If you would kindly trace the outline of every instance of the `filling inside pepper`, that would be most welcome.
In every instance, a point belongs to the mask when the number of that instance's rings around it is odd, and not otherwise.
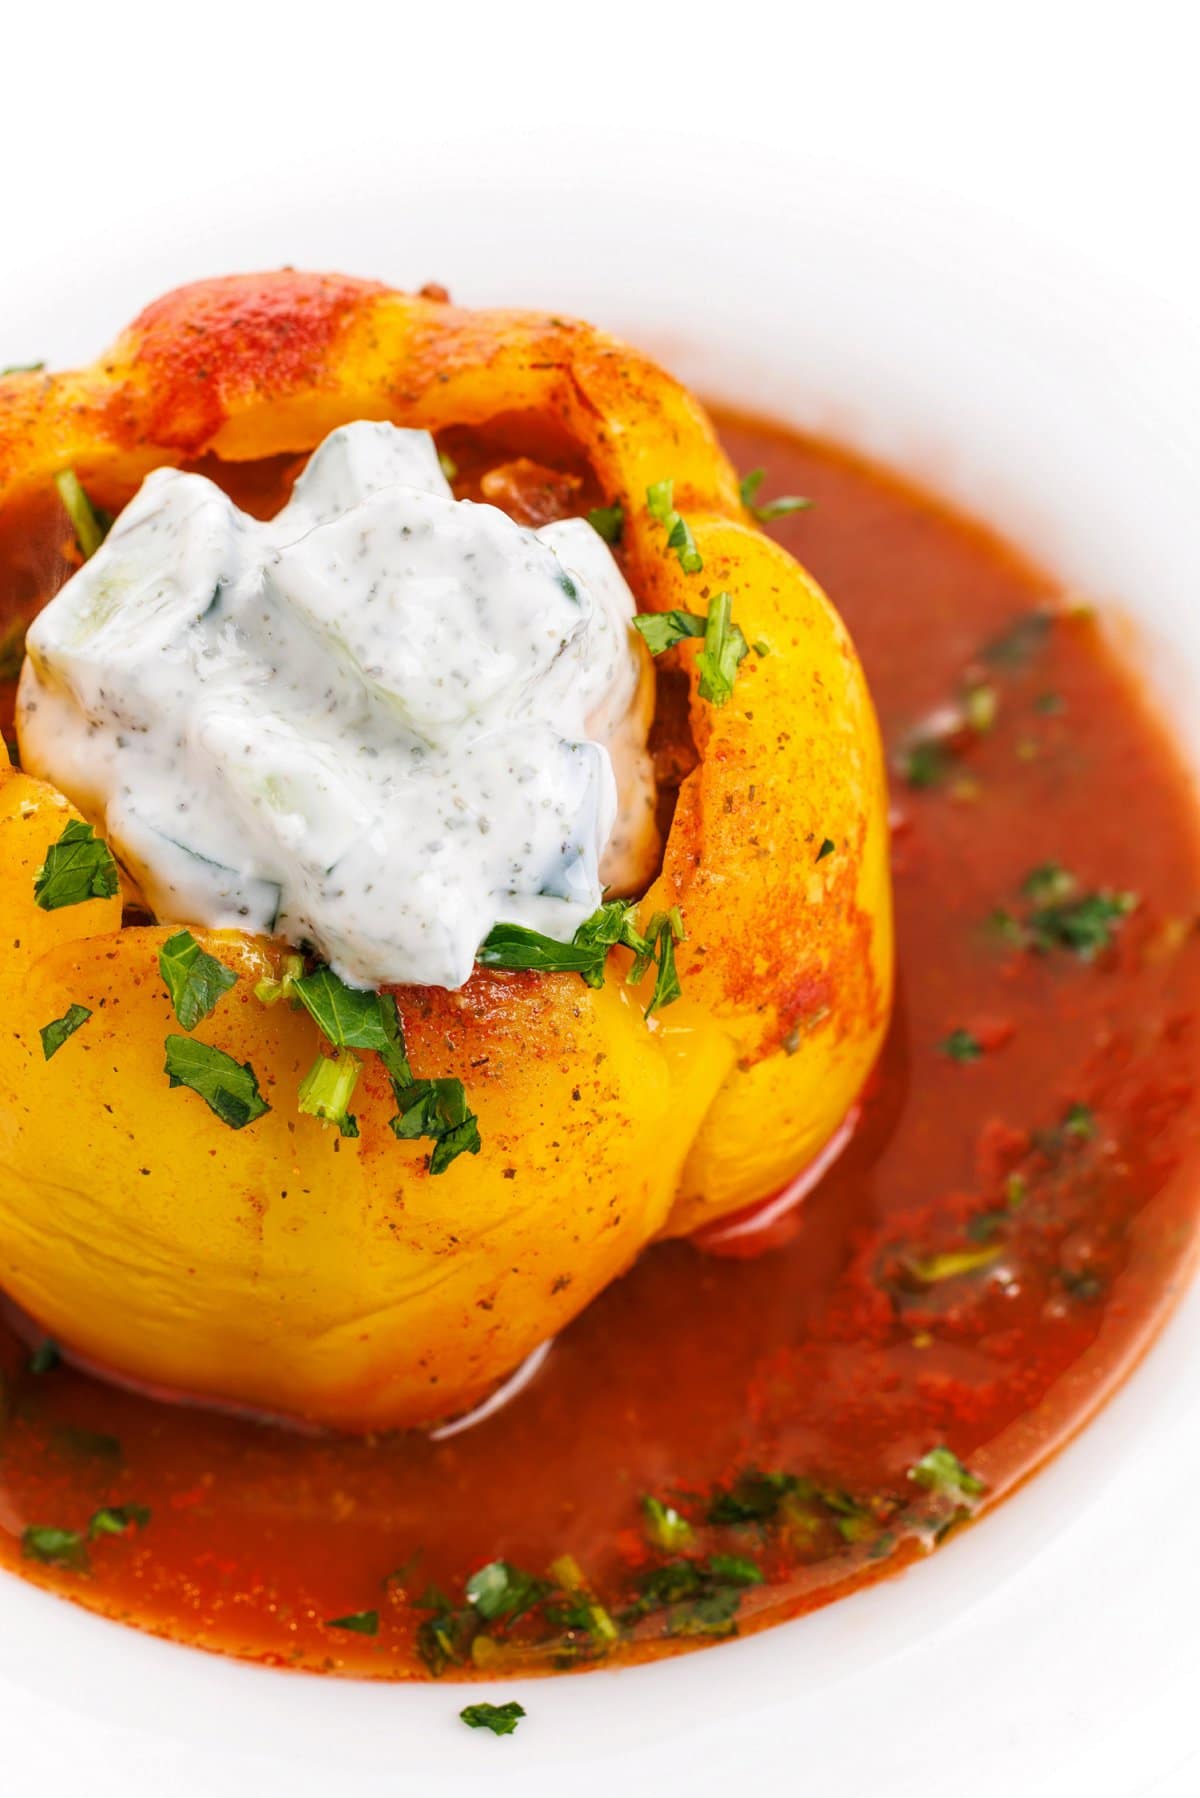
[[[630,626],[636,604],[605,542],[582,518],[527,529],[493,506],[454,499],[428,433],[360,422],[335,431],[314,454],[287,504],[269,523],[250,518],[204,476],[162,469],[149,477],[95,555],[71,578],[30,628],[17,717],[23,766],[59,786],[100,826],[158,917],[272,934],[311,947],[352,983],[461,986],[495,923],[519,924],[566,942],[609,891],[636,891],[652,874],[658,850],[653,771],[646,744],[655,701],[649,660]]]

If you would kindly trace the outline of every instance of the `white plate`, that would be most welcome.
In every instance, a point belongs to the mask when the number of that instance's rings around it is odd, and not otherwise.
[[[1152,1789],[1193,1790],[1200,1773],[1194,1720],[1200,1581],[1193,1510],[1200,1470],[1200,1292],[1193,1292],[1126,1390],[1056,1463],[998,1512],[906,1576],[760,1637],[652,1668],[502,1687],[530,1712],[516,1737],[502,1741],[461,1728],[455,1686],[375,1687],[271,1673],[167,1646],[91,1617],[11,1579],[0,1588],[0,1717],[8,1790],[56,1793],[86,1784],[90,1797],[294,1794],[496,1790],[536,1795],[810,1790],[843,1798],[991,1798],[1014,1793],[1123,1798]],[[1200,467],[1200,360],[1194,335],[1175,317],[991,219],[918,194],[824,175],[818,189],[785,160],[745,173],[711,142],[674,147],[702,208],[677,206],[641,165],[599,150],[586,167],[507,147],[502,182],[494,142],[483,157],[462,133],[419,178],[367,193],[349,182],[246,184],[209,217],[193,208],[149,230],[130,197],[117,196],[105,219],[104,252],[83,283],[67,279],[67,244],[4,294],[0,360],[87,358],[154,293],[191,275],[291,261],[381,275],[405,286],[440,278],[465,302],[518,301],[582,312],[644,341],[709,390],[834,433],[922,475],[1037,552],[1068,581],[1138,621],[1137,648],[1200,762],[1200,722],[1186,704],[1200,671],[1200,537],[1194,517]]]

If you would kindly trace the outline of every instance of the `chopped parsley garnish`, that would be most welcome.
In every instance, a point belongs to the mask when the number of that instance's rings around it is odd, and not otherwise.
[[[44,862],[35,875],[34,898],[39,908],[49,911],[99,898],[114,897],[119,891],[119,876],[116,862],[107,844],[96,836],[92,826],[74,818],[65,827],[61,835],[48,851]]]
[[[1060,715],[1065,709],[1065,703],[1061,695],[1053,691],[1048,691],[1035,697],[1033,704],[1034,710],[1043,715],[1048,716]]]
[[[168,1035],[166,1039],[166,1059],[164,1068],[171,1087],[185,1086],[197,1093],[224,1124],[233,1129],[241,1129],[271,1110],[261,1096],[256,1075],[250,1063],[239,1063],[226,1052],[186,1036]]]
[[[1065,1134],[1083,1140],[1089,1140],[1095,1137],[1097,1129],[1095,1115],[1091,1108],[1077,1101],[1070,1106],[1064,1118],[1062,1128]]]
[[[836,851],[836,844],[832,839],[824,838],[815,857],[815,862],[819,862]]]
[[[31,1353],[27,1364],[29,1373],[36,1375],[46,1374],[60,1365],[61,1355],[57,1341],[45,1336]]]
[[[700,696],[716,706],[723,706],[731,696],[739,665],[748,653],[748,645],[740,627],[731,618],[732,599],[728,592],[722,591],[711,599],[707,616],[678,609],[663,613],[639,614],[633,621],[653,655],[658,655],[687,638],[703,638],[704,645],[697,657]]]
[[[1051,612],[1035,611],[1019,617],[1005,632],[985,646],[980,653],[981,659],[991,666],[1011,671],[1022,669],[1044,645],[1055,617]]]
[[[905,1272],[921,1285],[930,1286],[982,1270],[997,1260],[1003,1251],[1000,1245],[973,1250],[951,1251],[918,1258],[907,1258],[904,1263]]]
[[[1063,947],[1087,962],[1112,945],[1117,930],[1139,904],[1137,894],[1104,889],[1080,894],[1076,877],[1056,862],[1048,862],[1032,869],[1022,884],[1022,894],[1033,906],[1023,921],[1002,910],[993,915],[993,927],[1007,942],[1045,954]]]
[[[685,935],[680,909],[654,914],[644,934],[635,923],[637,901],[608,901],[579,927],[569,943],[562,943],[523,926],[500,923],[493,928],[477,953],[477,961],[487,967],[544,972],[578,972],[585,983],[596,989],[603,985],[608,953],[618,944],[630,948],[636,958],[627,978],[630,985],[639,984],[652,964],[658,968],[653,994],[644,1014],[648,1017],[681,995],[673,948]]]
[[[955,1028],[939,1045],[940,1051],[952,1060],[962,1065],[980,1060],[984,1052],[982,1045],[977,1038],[966,1028]]]
[[[377,1610],[370,1609],[326,1620],[326,1627],[344,1630],[350,1632],[370,1636],[377,1636],[379,1628],[379,1614]]]
[[[22,1531],[21,1546],[26,1558],[76,1571],[85,1571],[88,1566],[87,1544],[103,1536],[124,1534],[131,1527],[143,1527],[149,1522],[151,1513],[147,1507],[136,1504],[102,1507],[93,1514],[85,1531],[64,1529],[52,1526],[30,1525]]]
[[[462,1153],[479,1154],[481,1145],[477,1119],[469,1108],[461,1079],[448,1077],[413,1081],[405,1087],[392,1082],[399,1113],[390,1120],[390,1127],[398,1139],[433,1138],[434,1146],[430,1157],[429,1170],[432,1175],[441,1175]]]
[[[81,1570],[87,1566],[85,1541],[81,1532],[49,1526],[30,1525],[23,1530],[21,1538],[22,1553],[28,1558],[45,1564]]]
[[[587,521],[606,544],[616,546],[622,539],[624,527],[624,509],[619,501],[610,506],[593,508],[586,513]]]
[[[578,972],[589,987],[602,987],[609,949],[620,943],[640,954],[648,945],[635,923],[636,901],[607,901],[578,928],[569,943],[560,942],[523,926],[501,923],[494,926],[475,957],[481,965],[508,970],[527,970],[541,972]]]
[[[291,997],[296,983],[304,974],[304,959],[298,955],[288,955],[284,957],[279,978],[265,977],[254,986],[254,994],[261,1004],[270,1009],[282,999]]]
[[[628,984],[638,985],[652,964],[656,966],[657,971],[651,998],[645,1009],[646,1018],[678,999],[682,993],[675,960],[675,946],[685,935],[682,916],[678,907],[674,907],[668,912],[654,913],[646,930],[644,948],[638,952],[627,978]]]
[[[747,1586],[761,1582],[762,1576],[755,1564],[740,1556],[718,1555],[707,1560],[677,1559],[645,1571],[638,1578],[639,1594],[623,1618],[630,1623],[646,1615],[662,1612],[664,1633],[671,1635],[727,1635],[734,1632],[743,1591]]]
[[[300,1001],[331,1044],[337,1047],[378,1052],[392,1078],[406,1085],[413,1079],[394,995],[350,987],[326,965],[290,983],[289,995]]]
[[[705,635],[707,624],[706,616],[681,609],[674,609],[666,612],[639,614],[632,621],[653,655],[661,654],[686,638],[700,638]]]
[[[900,753],[898,764],[900,773],[910,787],[919,790],[924,790],[939,784],[948,771],[950,760],[948,752],[943,743],[933,738],[917,740]]]
[[[183,930],[168,938],[159,951],[159,967],[170,996],[175,1015],[182,1028],[188,1032],[213,1011],[223,994],[236,984],[237,976],[219,961],[202,949],[190,931]]]
[[[765,469],[757,468],[748,472],[741,480],[739,490],[742,503],[757,521],[763,523],[811,507],[813,502],[806,498],[789,495],[758,503],[757,495],[765,479]]]
[[[49,1061],[63,1045],[92,1015],[90,1008],[73,1002],[64,1015],[41,1028],[39,1032],[43,1048],[44,1060]]]
[[[707,1512],[707,1522],[717,1524],[762,1523],[774,1518],[784,1500],[798,1490],[800,1483],[794,1474],[751,1470],[741,1476],[729,1487],[714,1493]]]
[[[503,1560],[496,1560],[485,1565],[467,1580],[464,1590],[467,1600],[484,1620],[491,1621],[502,1618],[512,1620],[530,1610],[546,1596],[550,1589],[548,1583]]]
[[[357,1120],[347,1111],[361,1072],[361,1064],[351,1051],[346,1050],[336,1060],[320,1055],[301,1083],[298,1096],[298,1109],[303,1113],[336,1124],[342,1137],[355,1138],[359,1134]]]
[[[518,1701],[509,1701],[500,1705],[484,1702],[467,1705],[459,1713],[461,1720],[469,1727],[476,1729],[485,1728],[498,1737],[512,1734],[527,1713]]]
[[[674,482],[669,479],[649,485],[646,492],[647,507],[652,516],[663,526],[667,533],[667,550],[675,552],[682,570],[688,575],[702,572],[703,562],[697,549],[690,527],[674,506]]]
[[[131,1528],[144,1528],[150,1520],[151,1513],[148,1507],[138,1504],[131,1503],[118,1506],[106,1506],[94,1513],[88,1527],[88,1539],[92,1540],[105,1535],[121,1535]]]
[[[1060,946],[1070,950],[1084,960],[1090,960],[1111,945],[1117,929],[1138,903],[1136,895],[1125,892],[1096,891],[1072,901],[1043,908],[1033,913],[1027,924],[1033,948],[1042,953]]]
[[[73,469],[68,469],[54,476],[56,486],[75,533],[79,548],[86,560],[93,556],[105,539],[112,522],[108,515],[93,505]]]
[[[694,1531],[691,1524],[672,1506],[651,1495],[644,1495],[641,1500],[647,1536],[654,1545],[670,1555],[690,1546],[694,1540]]]
[[[46,368],[46,364],[44,360],[21,364],[13,364],[0,368],[0,378],[10,375],[41,372]]]
[[[932,1491],[970,1497],[979,1497],[986,1489],[984,1483],[968,1469],[948,1447],[939,1445],[926,1453],[908,1472],[908,1479]]]
[[[987,734],[994,726],[998,711],[998,697],[995,687],[985,684],[968,687],[963,697],[963,715],[970,729],[980,735]]]
[[[429,1164],[430,1174],[441,1175],[461,1153],[478,1154],[481,1144],[477,1120],[468,1107],[464,1086],[459,1078],[415,1079],[408,1057],[399,1013],[393,994],[351,988],[326,965],[290,983],[290,995],[301,1002],[330,1043],[339,1048],[368,1050],[378,1054],[390,1079],[398,1111],[389,1124],[398,1140],[432,1137],[434,1145]],[[322,1073],[317,1066],[306,1079],[315,1083],[308,1093],[333,1087],[333,1076]],[[328,1113],[346,1136],[358,1135],[357,1121]]]

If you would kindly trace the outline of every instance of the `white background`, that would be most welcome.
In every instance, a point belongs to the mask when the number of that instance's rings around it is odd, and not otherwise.
[[[440,277],[464,300],[523,299],[528,303],[587,292],[576,264],[613,171],[613,195],[634,183],[661,212],[663,236],[703,290],[722,251],[709,233],[698,165],[759,220],[755,197],[780,170],[803,189],[848,191],[883,182],[927,192],[931,214],[948,200],[1085,257],[1098,291],[1130,278],[1156,299],[1200,317],[1195,60],[1184,5],[890,3],[690,8],[561,2],[417,9],[333,1],[320,5],[38,6],[0,40],[0,361],[87,359],[149,298],[175,281],[283,261],[346,268],[411,284]],[[1200,1474],[1200,1417],[1187,1356],[1200,1344],[1200,1311],[1193,1305],[1136,1381],[1050,1476],[914,1579],[848,1616],[884,1663],[909,1719],[888,1756],[896,1782],[870,1787],[878,1713],[874,1700],[845,1734],[845,1762],[813,1764],[801,1733],[788,1768],[729,1761],[734,1664],[760,1669],[764,1701],[786,1697],[786,1669],[750,1643],[670,1672],[654,1689],[672,1720],[670,1741],[650,1742],[604,1780],[637,1789],[713,1789],[689,1764],[689,1742],[729,1790],[1195,1795],[1198,1583],[1194,1549],[1165,1579],[1160,1542],[1181,1522],[1185,1554],[1196,1531],[1184,1515]],[[197,1663],[202,1710],[187,1721],[154,1696],[158,1648],[81,1619],[21,1649],[42,1613],[35,1594],[0,1588],[0,1634],[19,1666],[0,1707],[0,1750],[15,1790],[74,1793],[86,1777],[56,1693],[94,1718],[91,1787],[103,1795],[183,1791],[242,1798],[226,1748],[267,1687],[225,1684],[217,1663]],[[406,239],[406,197],[439,189],[445,164],[467,159],[489,204],[472,209],[472,242],[425,267]],[[1007,1606],[1013,1639],[1047,1654],[1052,1673],[1036,1696],[1004,1715],[989,1701],[1011,1671],[990,1662],[983,1600]],[[457,1765],[475,1749],[480,1781],[550,1790],[534,1717],[511,1743],[445,1741]],[[346,1787],[371,1792],[366,1731],[390,1732],[374,1694],[347,1695]],[[629,1682],[585,1680],[565,1695],[581,1739],[594,1734]],[[405,1766],[419,1759],[422,1787],[439,1785],[413,1735],[412,1694],[395,1694],[395,1791],[412,1789]],[[846,1641],[847,1619],[813,1619],[800,1628],[809,1696],[823,1679],[825,1645]],[[498,269],[516,266],[503,244],[518,233],[537,283],[513,292],[511,275],[488,281],[492,233]],[[258,1790],[329,1790],[339,1781],[264,1764]],[[1157,1462],[1127,1453],[1130,1433],[1145,1414],[1175,1425],[1156,1436]],[[902,1647],[928,1630],[943,1644],[933,1679]],[[1081,1642],[1075,1607],[1090,1584],[1112,1595],[1091,1614]],[[327,1687],[306,1697],[314,1733],[339,1696]],[[640,256],[601,283],[636,295]],[[988,1754],[1018,1772],[1018,1784],[988,1780]],[[976,1608],[954,1615],[955,1594],[975,1580]],[[959,1785],[945,1756],[975,1747]],[[158,1712],[173,1746],[139,1732]],[[848,1682],[847,1664],[828,1648],[828,1678]],[[583,1789],[564,1761],[556,1789]],[[1002,260],[988,264],[989,280],[1007,279]],[[128,1702],[112,1694],[127,1666]],[[602,240],[622,255],[611,219]]]

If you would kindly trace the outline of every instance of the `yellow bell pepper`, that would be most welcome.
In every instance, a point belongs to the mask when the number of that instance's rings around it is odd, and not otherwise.
[[[322,1044],[308,1013],[255,998],[255,983],[279,975],[286,946],[229,932],[194,932],[239,981],[194,1034],[254,1067],[270,1111],[236,1132],[163,1074],[164,1036],[177,1029],[157,961],[169,929],[123,920],[120,894],[46,912],[34,905],[34,876],[73,810],[55,789],[9,766],[0,772],[0,1285],[67,1349],[126,1378],[349,1429],[425,1423],[469,1407],[565,1324],[652,1239],[685,1233],[776,1191],[819,1151],[846,1116],[876,1059],[891,1003],[892,951],[884,773],[875,719],[860,666],[836,611],[804,570],[755,526],[698,402],[646,358],[583,324],[528,312],[470,312],[368,283],[289,272],[200,283],[160,299],[91,370],[0,380],[0,504],[46,489],[66,467],[102,491],[129,493],[153,466],[211,456],[227,464],[308,451],[333,427],[373,417],[435,431],[530,419],[587,464],[601,493],[624,508],[623,566],[643,610],[703,610],[720,591],[752,644],[726,706],[699,697],[695,640],[670,652],[687,671],[697,768],[684,780],[660,871],[640,915],[680,906],[687,932],[676,953],[684,997],[648,1020],[618,950],[598,991],[573,975],[477,971],[461,992],[405,988],[396,995],[415,1069],[464,1080],[483,1148],[434,1177],[426,1144],[397,1141],[386,1125],[396,1107],[382,1069],[368,1056],[354,1102],[361,1135],[352,1141],[296,1108],[296,1090]],[[647,488],[668,479],[704,567],[687,574],[647,502]],[[75,1004],[92,1016],[48,1061],[38,1031]]]

